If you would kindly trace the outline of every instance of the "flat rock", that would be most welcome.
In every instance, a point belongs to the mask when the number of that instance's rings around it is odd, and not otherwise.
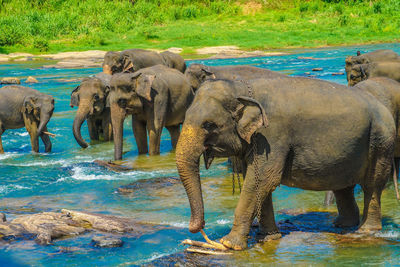
[[[121,239],[113,237],[103,236],[97,236],[93,238],[92,241],[93,246],[98,247],[104,248],[117,247],[122,247],[123,243],[123,242]]]
[[[1,79],[0,83],[3,84],[19,84],[21,83],[19,78],[13,77],[5,77]]]
[[[131,183],[127,185],[122,186],[117,189],[118,193],[125,194],[132,194],[138,191],[146,190],[155,190],[163,188],[174,185],[181,182],[179,178],[173,177],[159,177],[157,178],[145,179],[139,180],[133,183]]]
[[[38,80],[35,78],[31,76],[29,76],[26,80],[25,82],[28,83],[38,83]]]
[[[43,68],[88,68],[101,67],[102,63],[100,62],[96,62],[92,60],[80,59],[76,59],[72,60],[65,60],[61,61],[56,64],[50,65],[44,65]]]
[[[344,75],[344,73],[342,72],[338,72],[336,73],[332,73],[332,76]]]

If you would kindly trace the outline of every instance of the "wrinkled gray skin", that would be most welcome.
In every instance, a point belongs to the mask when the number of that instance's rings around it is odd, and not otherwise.
[[[349,86],[353,86],[362,81],[374,77],[387,77],[400,82],[400,61],[386,61],[384,62],[378,62],[366,64],[359,64],[352,67],[350,74]]]
[[[391,173],[394,144],[395,127],[392,116],[386,108],[370,95],[360,93],[341,85],[320,80],[300,78],[259,79],[247,81],[254,93],[254,98],[249,98],[247,83],[218,80],[205,82],[197,92],[192,104],[187,111],[176,151],[176,159],[178,171],[188,196],[191,208],[189,231],[196,233],[205,227],[203,200],[199,172],[199,161],[201,155],[205,157],[206,166],[210,166],[214,157],[234,156],[242,159],[246,167],[244,171],[246,177],[235,212],[233,227],[230,233],[220,240],[227,247],[239,250],[247,247],[247,236],[256,213],[258,203],[260,203],[260,234],[267,240],[272,236],[276,237],[278,230],[274,220],[272,193],[279,184],[310,190],[333,190],[336,198],[339,215],[335,222],[337,227],[347,227],[359,225],[359,211],[353,193],[354,186],[360,183],[364,192],[364,211],[359,231],[372,231],[381,229],[380,195]],[[267,119],[267,115],[269,123],[266,129]]]
[[[387,108],[392,115],[395,123],[396,131],[395,143],[394,158],[394,168],[395,172],[393,177],[395,180],[398,176],[398,172],[400,165],[400,98],[400,83],[392,79],[384,77],[374,77],[367,80],[361,82],[352,87],[354,90],[372,94],[375,98]],[[333,192],[328,192],[325,198],[324,204],[329,205],[333,203],[334,197]]]
[[[26,128],[30,136],[31,141],[32,151],[39,152],[39,143],[38,138],[41,138],[45,146],[45,152],[51,152],[52,145],[49,136],[43,133],[47,131],[47,125],[54,111],[54,99],[52,96],[44,94],[36,90],[26,87],[13,85],[0,88],[0,153],[4,153],[1,138],[1,136],[5,130],[10,129]]]
[[[153,51],[146,50],[140,49],[131,49],[120,52],[115,52],[111,51],[106,53],[103,64],[103,72],[107,74],[112,74],[124,72],[129,72],[133,73],[143,68],[154,66],[160,64],[173,68],[177,69],[183,73],[186,69],[186,65],[184,59],[180,55],[169,52],[158,53]]]
[[[132,114],[132,126],[138,149],[139,154],[144,154],[148,152],[151,155],[156,155],[160,153],[160,140],[163,127],[167,128],[171,136],[172,147],[175,148],[180,132],[180,125],[184,120],[185,112],[189,106],[193,98],[192,90],[183,73],[167,67],[163,65],[157,65],[152,67],[142,69],[137,72],[120,74],[113,75],[111,82],[110,103],[112,121],[114,137],[114,152],[115,160],[119,160],[122,158],[123,144],[123,121],[127,115]],[[149,135],[149,150],[147,144],[147,132]]]
[[[88,143],[81,137],[81,127],[84,121],[87,120],[89,135],[91,140],[100,140],[101,135],[104,141],[108,141],[112,140],[112,128],[111,123],[110,108],[106,106],[107,99],[110,89],[110,85],[111,75],[100,73],[95,76],[96,77],[85,78],[80,85],[73,90],[71,94],[71,99],[70,103],[71,107],[78,106],[78,110],[74,119],[73,126],[73,133],[76,140],[80,146],[84,148],[88,147]]]
[[[350,79],[350,73],[353,66],[360,64],[366,64],[374,62],[387,61],[396,61],[400,60],[400,56],[395,52],[393,50],[385,49],[379,49],[381,50],[376,50],[368,53],[356,56],[350,56],[346,57],[345,64],[346,62],[345,67],[347,80],[349,83]]]
[[[211,66],[207,66],[202,64],[191,64],[185,72],[185,75],[189,81],[194,91],[196,91],[201,85],[201,84],[207,80],[214,79],[241,80],[241,79],[246,80],[260,78],[269,78],[286,77],[286,75],[277,72],[255,67],[249,66],[219,66],[215,67]]]

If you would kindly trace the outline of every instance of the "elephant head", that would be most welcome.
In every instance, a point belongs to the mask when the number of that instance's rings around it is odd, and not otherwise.
[[[153,85],[155,79],[155,75],[150,75],[139,72],[133,73],[126,73],[113,75],[111,82],[111,90],[108,104],[110,107],[114,138],[114,154],[115,160],[120,160],[122,157],[123,143],[123,124],[125,117],[129,114],[140,114],[143,110],[143,106],[146,100],[148,102],[152,101],[152,93],[151,88]]]
[[[345,69],[347,76],[346,75],[348,83],[351,79],[350,77],[353,66],[360,64],[367,64],[370,62],[368,58],[362,55],[358,55],[360,56],[350,56],[346,57],[345,62]]]
[[[362,81],[368,79],[369,68],[369,64],[357,64],[352,67],[350,73],[350,77],[348,83],[349,86],[353,86]]]
[[[73,133],[76,140],[81,147],[86,148],[88,145],[82,137],[81,134],[81,126],[88,116],[91,116],[101,114],[105,108],[106,102],[110,88],[104,81],[98,78],[94,77],[95,78],[85,78],[80,85],[73,90],[71,94],[71,99],[70,103],[71,107],[78,106],[78,110],[73,123]]]
[[[199,231],[205,226],[203,201],[199,171],[199,166],[200,156],[203,155],[207,169],[211,164],[214,157],[223,157],[236,156],[242,158],[251,141],[251,136],[260,128],[268,124],[264,109],[256,100],[241,95],[247,95],[247,89],[243,85],[240,91],[235,89],[236,86],[234,82],[224,80],[206,81],[198,91],[192,104],[187,111],[181,134],[177,145],[176,154],[176,161],[179,174],[189,199],[191,210],[191,217],[189,226],[189,230],[194,233]]]
[[[117,52],[110,51],[106,53],[104,57],[103,68],[103,72],[110,75],[115,73],[122,72],[123,68],[123,63],[121,57],[121,53]]]
[[[54,97],[47,95],[37,95],[33,96],[29,96],[25,97],[22,108],[22,112],[25,118],[31,122],[25,127],[34,127],[37,129],[26,129],[30,132],[36,133],[36,138],[42,134],[54,111]],[[32,150],[38,152],[39,147],[32,147]]]
[[[186,69],[185,74],[190,84],[194,91],[196,91],[200,86],[203,82],[209,79],[216,79],[216,77],[212,70],[207,66],[200,64],[192,64]]]

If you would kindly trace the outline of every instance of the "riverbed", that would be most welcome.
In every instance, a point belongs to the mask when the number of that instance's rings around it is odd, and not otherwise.
[[[140,237],[121,235],[124,245],[119,248],[95,248],[90,244],[94,233],[89,232],[78,237],[55,240],[51,246],[41,246],[30,240],[14,240],[0,241],[0,266],[16,266],[33,265],[37,266],[92,265],[167,265],[177,263],[199,265],[230,265],[267,264],[336,265],[345,266],[362,265],[395,265],[400,263],[400,203],[396,201],[393,186],[390,182],[382,197],[383,231],[367,238],[331,226],[337,213],[336,206],[323,207],[324,192],[306,191],[281,185],[273,194],[275,214],[279,227],[284,235],[282,239],[263,244],[255,244],[253,230],[249,240],[250,248],[242,252],[236,252],[230,256],[195,256],[183,252],[185,247],[179,243],[186,238],[202,240],[201,234],[191,234],[188,230],[190,208],[183,186],[179,183],[152,184],[157,178],[178,177],[168,131],[163,131],[160,156],[137,156],[137,149],[132,132],[130,119],[125,119],[124,132],[124,164],[135,169],[127,172],[115,172],[97,165],[93,161],[98,159],[107,161],[113,159],[113,143],[92,142],[87,149],[82,149],[76,142],[72,133],[72,124],[76,109],[69,107],[70,93],[79,83],[79,79],[98,73],[101,68],[73,69],[50,69],[42,67],[43,62],[32,62],[0,64],[0,78],[14,76],[22,78],[22,84],[52,95],[55,99],[55,112],[47,128],[57,136],[52,138],[53,148],[51,153],[32,154],[28,133],[24,129],[8,130],[2,135],[5,154],[0,155],[0,210],[10,221],[18,215],[67,209],[129,217],[141,222],[170,226]],[[232,59],[189,60],[187,64],[200,63],[214,66],[231,65],[250,65],[281,72],[289,75],[308,76],[346,84],[346,75],[336,75],[344,72],[344,60],[346,55],[355,55],[358,49],[363,53],[377,49],[388,48],[400,53],[400,44],[382,44],[354,47],[339,47],[298,51],[290,55]],[[218,159],[209,170],[200,169],[204,195],[206,224],[205,231],[213,239],[220,238],[229,232],[233,221],[233,212],[239,197],[238,188],[233,196],[231,171],[225,159]],[[131,194],[120,194],[118,187],[148,178],[148,186]],[[34,76],[40,83],[27,85],[23,77]],[[89,140],[86,123],[82,126],[83,139]],[[362,193],[357,190],[357,200],[362,211]],[[322,71],[312,71],[313,68],[322,68]],[[44,151],[42,142],[39,150]]]

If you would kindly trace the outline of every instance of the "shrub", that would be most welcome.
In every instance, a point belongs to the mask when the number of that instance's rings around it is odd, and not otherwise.
[[[36,39],[35,39],[33,43],[33,47],[41,52],[47,52],[49,49],[49,42],[47,40],[40,38]]]

